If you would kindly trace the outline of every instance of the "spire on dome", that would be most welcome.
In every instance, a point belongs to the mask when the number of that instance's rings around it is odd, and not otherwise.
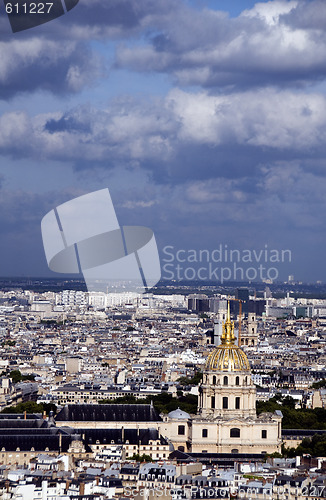
[[[234,323],[230,318],[230,302],[228,301],[227,315],[227,319],[223,325],[223,332],[221,338],[221,343],[230,345],[234,344],[235,340],[234,331]]]

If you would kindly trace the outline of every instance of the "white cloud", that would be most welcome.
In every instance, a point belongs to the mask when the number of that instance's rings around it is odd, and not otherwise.
[[[193,140],[207,144],[218,145],[233,142],[237,144],[301,150],[306,148],[322,146],[326,136],[326,100],[324,96],[316,94],[307,94],[288,91],[277,91],[273,89],[266,89],[255,92],[251,91],[226,95],[216,96],[200,93],[196,95],[177,90],[172,91],[168,98],[175,117],[182,124],[178,135],[185,140]]]
[[[244,10],[240,16],[241,17],[246,17],[253,18],[257,17],[265,21],[268,25],[274,26],[278,24],[280,16],[291,12],[298,5],[298,1],[285,1],[276,0],[263,3],[256,3],[253,8]]]
[[[325,31],[313,26],[305,27],[302,23],[305,10],[309,11],[309,3],[295,1],[285,2],[276,0],[265,3],[258,3],[252,9],[244,11],[238,18],[228,18],[211,10],[196,11],[184,7],[174,13],[157,27],[158,33],[149,40],[145,45],[143,41],[138,46],[122,44],[117,51],[117,66],[143,72],[156,71],[170,74],[182,85],[199,85],[219,90],[220,86],[230,86],[237,88],[255,86],[309,83],[325,77],[326,67],[325,60],[326,40]],[[300,14],[297,24],[295,14],[298,9]]]
[[[268,148],[281,152],[313,154],[317,151],[324,151],[326,135],[326,98],[319,94],[306,94],[302,92],[280,91],[269,89],[214,96],[204,92],[190,93],[175,89],[165,99],[141,100],[127,98],[111,102],[107,108],[97,109],[88,106],[74,109],[64,114],[52,113],[30,117],[24,113],[7,113],[0,118],[0,153],[36,157],[42,156],[49,159],[74,160],[96,161],[121,162],[128,164],[135,161],[141,164],[150,162],[150,168],[155,169],[156,163],[168,165],[175,156],[187,153],[188,149],[204,147],[218,151],[220,147]]]

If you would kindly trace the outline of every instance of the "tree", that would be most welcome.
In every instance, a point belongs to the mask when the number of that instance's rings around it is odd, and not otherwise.
[[[128,395],[112,400],[108,399],[100,400],[98,404],[149,404],[153,403],[154,406],[158,413],[168,413],[178,408],[186,412],[191,413],[196,413],[198,402],[198,397],[194,395],[190,394],[185,396],[181,395],[177,398],[173,397],[170,393],[164,392],[158,395],[148,396],[145,398],[138,399],[132,395]]]
[[[326,379],[323,379],[319,381],[312,384],[311,387],[311,388],[318,389],[325,387],[326,387]]]
[[[152,460],[151,456],[145,454],[141,455],[137,454],[133,454],[133,456],[129,458],[132,460],[136,460],[138,462],[151,462]]]
[[[326,456],[326,434],[315,434],[310,438],[304,438],[300,444],[295,448],[289,448],[283,447],[282,451],[284,455],[291,458],[298,455],[301,456],[304,454],[309,454],[313,456]]]
[[[23,403],[19,403],[15,406],[11,406],[6,408],[1,411],[1,413],[24,413],[26,410],[26,413],[42,413],[45,411],[48,415],[50,411],[52,411],[56,414],[57,409],[56,405],[52,403],[44,403],[38,404],[34,401],[28,401]]]
[[[190,385],[198,385],[202,380],[203,374],[201,371],[197,371],[192,378],[185,377],[181,377],[176,381],[181,385],[185,386]]]
[[[14,370],[10,372],[9,377],[12,378],[13,383],[17,383],[23,381],[30,380],[28,381],[33,381],[35,380],[35,376],[30,374],[28,375],[22,375],[20,371],[18,370]]]

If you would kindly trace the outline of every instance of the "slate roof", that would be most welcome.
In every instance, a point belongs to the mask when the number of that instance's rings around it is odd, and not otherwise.
[[[124,429],[124,431],[121,429],[85,429],[80,428],[76,432],[85,437],[84,442],[90,444],[96,444],[97,440],[101,444],[112,444],[122,444],[129,440],[129,444],[138,444],[140,440],[142,445],[147,445],[151,441],[160,440],[161,444],[167,444],[167,441],[162,437],[160,438],[158,431],[155,429]]]
[[[7,419],[14,420],[43,420],[43,418],[42,414],[36,413],[28,413],[27,412],[26,417],[24,413],[0,413],[0,422]]]
[[[0,432],[6,429],[39,429],[43,428],[46,429],[48,428],[48,424],[45,420],[37,419],[18,420],[7,419],[3,419],[1,420],[0,421]]]
[[[40,418],[36,415],[27,415],[28,418],[19,418],[14,414],[0,414],[5,416],[5,418],[0,418],[0,453],[3,449],[6,451],[16,451],[18,448],[21,452],[35,450],[35,452],[55,451],[60,452],[60,438],[61,440],[61,452],[67,452],[71,442],[74,438],[73,429],[60,429],[48,424],[49,422]]]
[[[0,453],[3,448],[7,451],[16,451],[18,447],[22,451],[31,451],[32,447],[36,451],[46,451],[47,447],[49,451],[59,451],[59,435],[41,435],[35,434],[25,435],[14,435],[0,435]],[[68,451],[69,446],[71,442],[71,437],[68,435],[63,435],[61,442],[61,451],[64,452]]]
[[[66,405],[58,414],[55,419],[57,422],[64,421],[108,421],[131,422],[152,422],[163,421],[153,406],[149,405],[135,404],[102,404],[97,405],[91,404],[72,404],[70,405]]]

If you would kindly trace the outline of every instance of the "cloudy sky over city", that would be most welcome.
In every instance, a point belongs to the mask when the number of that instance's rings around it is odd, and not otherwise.
[[[43,249],[40,227],[42,217],[55,206],[85,193],[109,187],[120,224],[149,226],[155,233],[161,257],[166,246],[176,249],[217,249],[221,244],[231,249],[263,249],[291,250],[292,262],[277,263],[281,280],[291,274],[303,281],[326,280],[325,250],[326,244],[326,5],[325,0],[262,1],[241,0],[81,0],[75,8],[61,18],[27,31],[13,34],[2,6],[0,21],[0,237],[1,275],[40,276],[49,275]]]

